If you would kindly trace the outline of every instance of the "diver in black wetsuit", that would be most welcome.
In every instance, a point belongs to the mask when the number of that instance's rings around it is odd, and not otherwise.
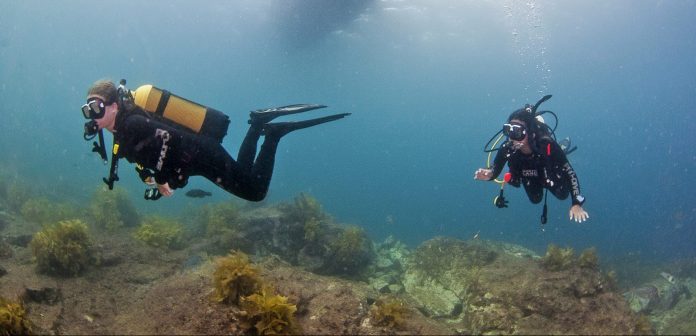
[[[185,187],[190,176],[198,175],[203,176],[232,194],[250,201],[262,201],[267,193],[273,172],[276,149],[281,138],[292,131],[343,118],[351,113],[339,114],[297,122],[269,122],[277,117],[326,107],[322,105],[293,105],[279,108],[254,111],[250,113],[249,129],[239,150],[237,160],[233,159],[220,143],[209,137],[195,134],[174,125],[154,118],[138,106],[127,100],[119,102],[119,92],[112,81],[99,80],[88,91],[87,102],[82,108],[85,118],[91,119],[94,129],[91,133],[95,133],[104,128],[113,133],[115,148],[119,155],[112,161],[124,156],[130,163],[137,163],[136,169],[145,183],[156,188],[150,189],[146,192],[145,199],[159,199],[162,195],[171,196],[174,189]],[[257,142],[262,134],[265,138],[257,157]]]
[[[516,187],[523,185],[528,197],[532,203],[540,203],[544,195],[544,187],[560,200],[571,197],[572,205],[569,212],[570,219],[578,222],[582,222],[588,219],[589,215],[582,207],[585,201],[581,194],[579,182],[576,174],[567,159],[565,150],[552,137],[547,128],[536,115],[531,105],[511,113],[502,131],[510,139],[502,144],[490,168],[479,168],[475,173],[474,178],[478,180],[492,180],[498,177],[507,161],[510,171],[510,179],[506,182]],[[503,208],[506,204],[496,205]]]

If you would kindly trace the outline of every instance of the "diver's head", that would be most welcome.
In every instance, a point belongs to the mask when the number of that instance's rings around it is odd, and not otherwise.
[[[112,132],[115,123],[115,119],[118,108],[117,100],[118,92],[114,83],[108,80],[98,80],[89,88],[87,95],[87,102],[81,108],[83,115],[86,119],[94,120],[99,127],[99,129],[106,128]]]
[[[524,122],[526,126],[532,124],[534,120],[535,116],[533,110],[533,106],[528,104],[527,103],[524,107],[517,110],[511,113],[507,120],[509,124],[513,119],[518,120]]]
[[[513,148],[521,150],[525,154],[531,154],[532,150],[529,144],[529,132],[527,129],[528,124],[524,121],[519,119],[513,118],[507,123],[503,125],[503,133],[509,138],[512,143]]]
[[[87,92],[88,97],[93,95],[102,97],[108,105],[112,103],[117,101],[118,95],[118,91],[116,86],[113,81],[106,79],[101,79],[94,82]]]

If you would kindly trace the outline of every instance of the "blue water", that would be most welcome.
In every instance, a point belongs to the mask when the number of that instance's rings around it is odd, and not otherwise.
[[[0,164],[35,186],[38,193],[82,203],[88,200],[108,170],[82,139],[82,118],[79,111],[89,85],[99,78],[126,79],[133,88],[148,82],[227,113],[233,121],[224,145],[235,154],[246,129],[247,112],[253,109],[304,102],[330,105],[322,113],[353,112],[347,119],[291,134],[282,140],[268,202],[288,201],[303,191],[314,195],[338,221],[363,226],[377,242],[391,234],[413,246],[438,234],[467,239],[478,233],[481,238],[519,243],[542,253],[548,243],[582,249],[596,245],[601,257],[636,255],[646,258],[673,259],[696,255],[696,183],[691,175],[696,171],[696,1],[434,1],[246,0],[197,2],[185,1],[0,1]],[[549,93],[554,97],[542,106],[559,114],[558,137],[570,136],[580,149],[569,157],[580,178],[590,220],[582,225],[567,220],[570,201],[549,200],[549,222],[543,231],[538,223],[542,206],[529,203],[521,189],[506,188],[511,207],[501,210],[491,205],[498,185],[472,180],[473,172],[487,163],[482,146],[497,131],[510,112]],[[121,162],[119,186],[126,188],[142,211],[178,214],[183,208],[235,198],[201,178],[193,178],[189,186],[214,191],[214,197],[200,201],[184,197],[181,190],[172,198],[150,203],[140,199],[144,189],[126,161]]]

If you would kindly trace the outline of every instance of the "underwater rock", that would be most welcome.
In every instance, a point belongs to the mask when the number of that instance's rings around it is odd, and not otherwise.
[[[312,246],[309,245],[304,247],[298,252],[297,259],[297,264],[306,270],[312,272],[316,272],[322,268],[324,264],[323,254],[318,254],[314,252]]]
[[[463,241],[446,237],[437,237],[422,243],[412,254],[405,266],[405,272],[402,280],[406,293],[418,303],[418,309],[429,316],[445,318],[460,324],[456,328],[466,334],[624,334],[637,333],[639,324],[636,316],[618,293],[611,292],[605,278],[598,270],[574,265],[566,269],[554,271],[545,269],[532,253],[525,253],[523,249],[506,248],[497,243],[481,240]]]
[[[0,277],[1,277],[7,274],[8,273],[1,265],[0,267]]]
[[[666,310],[670,310],[676,306],[683,296],[687,298],[691,296],[688,289],[680,279],[675,281],[671,282],[664,281],[662,286],[659,286],[660,299],[657,309]]]
[[[3,259],[12,257],[13,253],[13,251],[10,245],[4,239],[0,238],[0,259]]]
[[[33,238],[33,235],[29,234],[24,234],[26,235],[22,235],[12,236],[8,237],[7,242],[12,245],[22,247],[27,247]]]
[[[629,304],[632,311],[639,313],[653,313],[658,312],[660,314],[673,309],[683,297],[688,299],[692,296],[684,282],[675,278],[668,279],[666,278],[660,278],[655,281],[646,284],[641,287],[628,291],[623,294]]]
[[[397,294],[401,293],[404,291],[404,287],[402,285],[398,284],[390,284],[388,287],[388,293],[392,293]]]
[[[390,259],[382,256],[378,256],[376,260],[375,264],[378,269],[389,269],[393,267],[394,266],[394,262]]]
[[[192,269],[197,267],[204,262],[204,260],[203,256],[197,254],[191,256],[182,264],[182,268],[185,269]]]
[[[645,313],[650,311],[656,306],[660,299],[657,287],[650,285],[634,289],[623,294],[629,304],[629,306],[634,312],[639,313]]]
[[[13,220],[14,222],[14,216],[13,216],[5,211],[1,210],[0,211],[0,230],[1,230],[9,225]]]
[[[388,293],[389,291],[389,286],[391,283],[388,278],[384,277],[370,278],[369,281],[370,285],[377,291],[381,293]]]
[[[527,258],[540,259],[541,257],[533,251],[527,248],[522,246],[509,243],[502,242],[498,242],[498,244],[503,251],[505,253],[509,255],[521,258]]]
[[[434,317],[453,317],[459,314],[462,309],[462,303],[460,298],[453,292],[432,278],[427,279],[423,279],[419,276],[413,273],[409,273],[404,276],[403,283],[405,291],[422,306],[418,308],[425,314]]]
[[[384,270],[377,270],[372,276],[368,277],[368,281],[371,287],[377,291],[383,294],[393,293],[395,294],[403,291],[403,286],[400,281],[401,273],[396,271],[390,270],[382,271]]]
[[[100,253],[97,259],[97,263],[99,266],[106,267],[110,267],[115,266],[121,263],[122,261],[122,257],[119,253],[118,251],[103,251],[105,252]]]
[[[25,288],[25,291],[23,297],[25,301],[30,301],[43,304],[53,305],[61,301],[61,291],[57,288],[43,287],[41,288]]]

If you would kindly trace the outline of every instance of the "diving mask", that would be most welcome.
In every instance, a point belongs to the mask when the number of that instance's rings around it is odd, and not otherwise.
[[[106,107],[105,102],[98,98],[89,98],[86,104],[82,105],[81,109],[85,119],[99,119],[104,116]]]
[[[526,136],[526,127],[523,125],[515,123],[507,123],[503,125],[503,133],[511,139],[517,141],[523,140]]]

